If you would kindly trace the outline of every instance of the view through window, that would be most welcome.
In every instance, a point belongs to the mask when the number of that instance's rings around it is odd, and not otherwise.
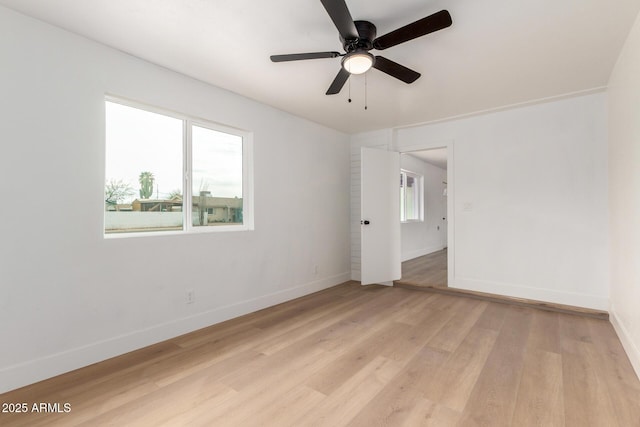
[[[421,221],[423,217],[422,213],[423,187],[423,178],[419,175],[402,169],[400,176],[400,199],[401,222],[417,221]]]
[[[213,124],[151,111],[108,99],[105,104],[106,122],[105,213],[105,234],[174,231],[191,231],[207,229],[246,229],[246,201],[248,152],[247,134]]]

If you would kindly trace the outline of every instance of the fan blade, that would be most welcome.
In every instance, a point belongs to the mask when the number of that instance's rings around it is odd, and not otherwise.
[[[338,94],[348,79],[351,74],[342,67],[341,67],[339,72],[333,81],[326,93],[328,95]]]
[[[344,0],[320,0],[332,20],[342,38],[346,40],[354,39],[358,39],[358,32],[347,6]]]
[[[383,50],[388,48],[411,40],[442,29],[451,26],[452,20],[448,11],[443,10],[421,19],[377,38],[373,43],[376,50]]]
[[[334,52],[323,52],[305,53],[293,54],[275,55],[271,55],[270,58],[272,62],[282,62],[291,61],[312,59],[333,58],[340,56],[341,54],[338,52],[332,51]]]
[[[373,67],[408,84],[412,83],[419,78],[421,74],[397,63],[381,56],[376,56],[375,61]]]

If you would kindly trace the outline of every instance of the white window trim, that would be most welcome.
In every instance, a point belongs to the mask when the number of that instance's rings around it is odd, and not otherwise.
[[[253,133],[248,131],[216,123],[210,120],[195,118],[191,116],[120,97],[108,94],[104,96],[104,102],[111,102],[146,111],[167,116],[182,121],[183,131],[183,225],[183,230],[176,230],[118,233],[106,233],[103,220],[103,235],[105,239],[112,239],[138,237],[149,237],[206,233],[250,231],[254,230],[253,191]],[[190,172],[192,168],[191,152],[192,148],[191,137],[191,130],[193,125],[242,137],[242,149],[243,225],[192,226],[192,193]],[[107,176],[103,176],[103,187]]]
[[[418,208],[419,212],[418,219],[401,219],[401,223],[415,223],[424,222],[424,200],[425,196],[424,194],[425,190],[424,185],[424,176],[412,171],[405,169],[401,169],[401,174],[407,175],[408,174],[418,180],[418,184],[420,190],[418,194]],[[406,217],[406,192],[404,197],[401,201],[404,205],[404,211]],[[402,185],[406,185],[406,180],[404,180]]]

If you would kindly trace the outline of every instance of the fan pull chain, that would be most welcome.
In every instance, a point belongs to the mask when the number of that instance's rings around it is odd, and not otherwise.
[[[348,84],[348,102],[350,103],[352,102],[351,95],[351,79],[349,79]]]
[[[364,108],[366,111],[368,107],[367,106],[367,74],[366,72],[364,76],[365,78],[365,103]]]

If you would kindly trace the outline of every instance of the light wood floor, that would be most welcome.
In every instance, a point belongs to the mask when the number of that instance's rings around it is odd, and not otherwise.
[[[71,412],[64,414],[0,414],[1,426],[83,425],[90,426],[363,426],[640,426],[640,384],[612,328],[607,321],[449,295],[380,286],[363,287],[352,281],[322,292],[198,331],[0,396],[0,402],[48,402],[71,403]]]
[[[447,248],[433,253],[409,260],[402,263],[402,276],[398,283],[418,286],[441,287],[447,287]]]

